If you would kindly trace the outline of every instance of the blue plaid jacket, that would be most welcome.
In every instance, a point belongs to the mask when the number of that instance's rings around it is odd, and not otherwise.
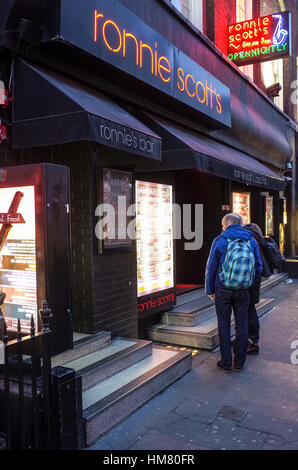
[[[224,262],[227,245],[229,240],[241,239],[246,241],[250,241],[253,252],[255,256],[255,282],[259,282],[261,277],[262,269],[262,263],[259,250],[258,245],[251,232],[242,228],[240,225],[234,224],[228,227],[224,232],[215,239],[212,245],[207,263],[205,277],[205,291],[207,295],[211,295],[215,293],[215,288],[225,288],[225,287],[220,280],[219,275],[223,262]]]

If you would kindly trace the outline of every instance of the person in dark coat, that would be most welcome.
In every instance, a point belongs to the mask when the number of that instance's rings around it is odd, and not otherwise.
[[[249,295],[250,299],[248,311],[248,347],[247,354],[259,354],[259,347],[260,325],[255,305],[260,302],[260,296],[261,278],[257,278],[254,283],[249,290]],[[262,276],[269,277],[272,273],[268,261],[267,261],[262,248],[264,245],[264,238],[262,232],[260,228],[257,224],[251,223],[243,226],[243,228],[250,231],[258,244],[259,249],[263,267],[262,272]]]

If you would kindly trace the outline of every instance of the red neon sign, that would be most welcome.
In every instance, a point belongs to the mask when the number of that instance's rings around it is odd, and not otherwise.
[[[242,65],[276,59],[287,56],[291,54],[291,25],[289,12],[280,12],[275,14],[257,18],[234,24],[228,26],[228,58],[237,65]]]
[[[152,298],[144,302],[138,304],[137,308],[137,312],[140,313],[151,311],[153,311],[164,306],[168,306],[168,304],[172,304],[175,300],[175,296],[173,293],[167,295],[156,298]]]

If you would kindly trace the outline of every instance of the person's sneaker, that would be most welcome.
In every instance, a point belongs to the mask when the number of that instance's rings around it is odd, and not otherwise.
[[[249,342],[247,352],[248,355],[255,355],[259,354],[259,345],[257,343],[253,343]]]
[[[217,364],[218,367],[226,371],[231,371],[231,366],[228,366],[222,363],[222,361],[218,361]]]
[[[242,369],[243,371],[244,365],[242,366],[238,366],[234,364],[234,370],[236,370],[238,372],[240,372]]]

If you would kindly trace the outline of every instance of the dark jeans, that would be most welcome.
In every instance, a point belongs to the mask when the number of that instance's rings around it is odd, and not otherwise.
[[[260,325],[255,306],[255,304],[249,304],[248,313],[248,337],[252,342],[257,344],[259,341],[259,337]]]
[[[232,366],[231,335],[231,319],[232,307],[234,314],[236,332],[234,364],[238,367],[242,367],[245,363],[248,343],[248,316],[249,294],[247,289],[236,290],[228,289],[223,289],[217,288],[215,291],[215,303],[218,322],[219,338],[220,344],[221,360],[224,365],[228,366]]]

